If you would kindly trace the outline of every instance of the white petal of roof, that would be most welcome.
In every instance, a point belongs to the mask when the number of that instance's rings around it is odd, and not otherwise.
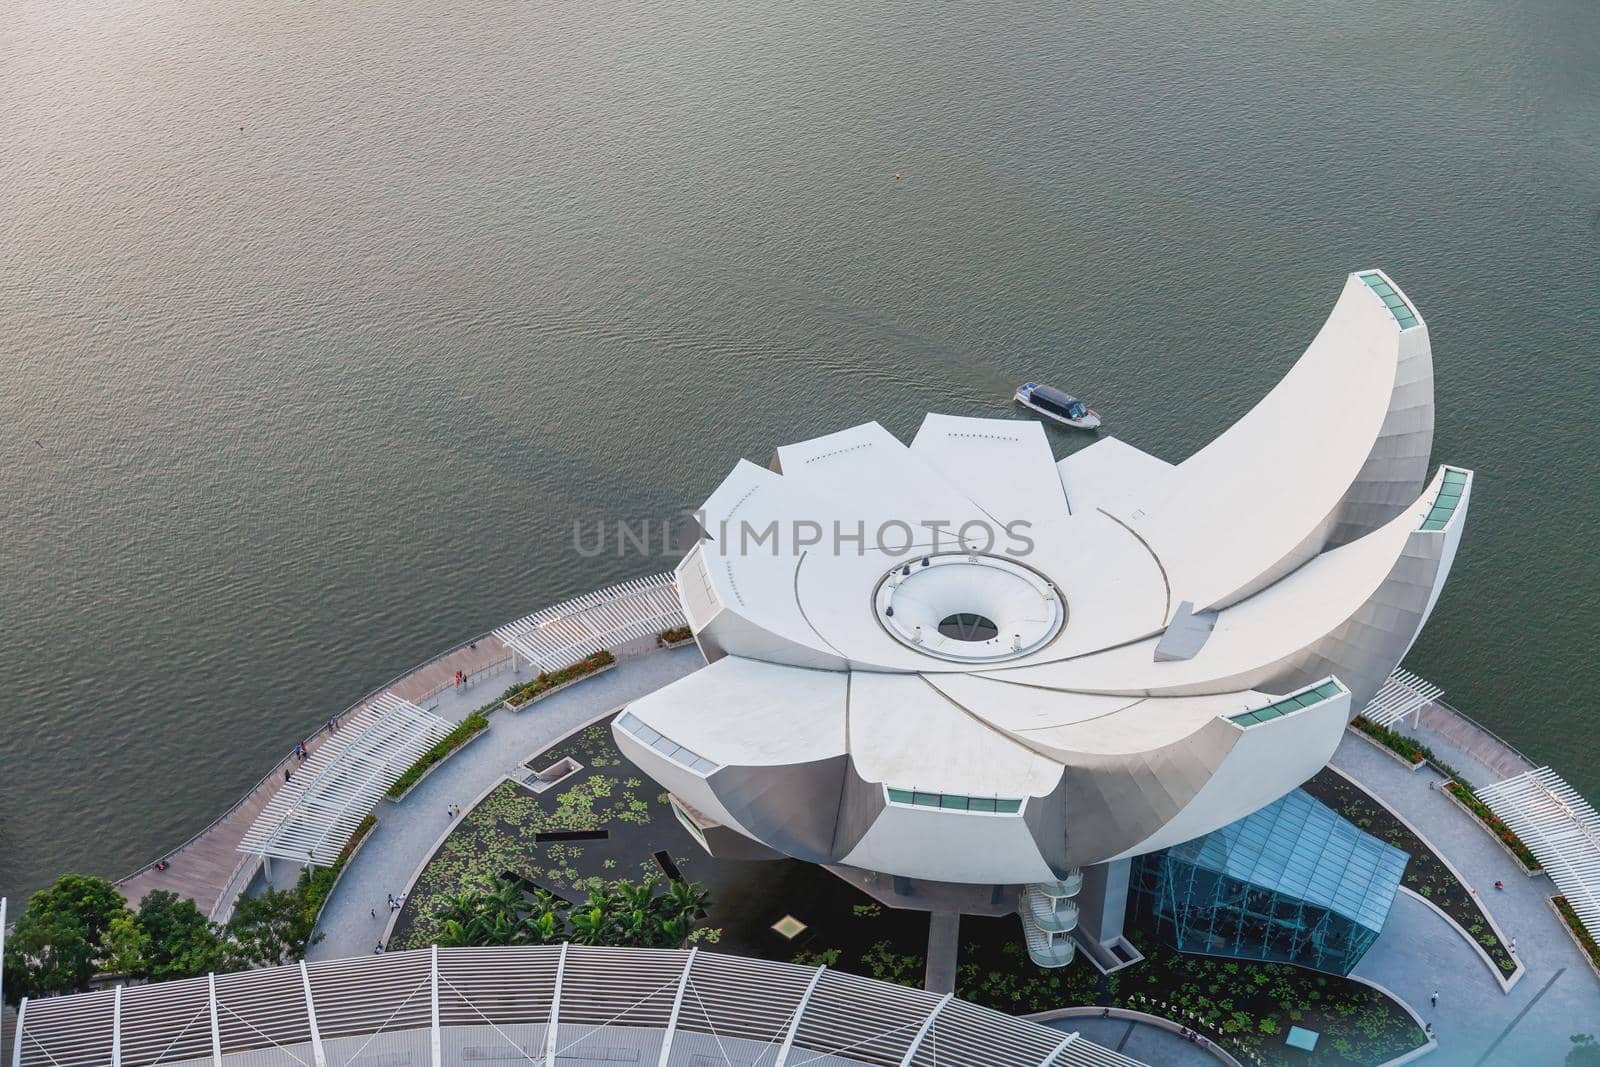
[[[1431,511],[1437,484],[1385,527],[1351,543],[1322,554],[1266,590],[1220,612],[1208,641],[1191,660],[1157,661],[1154,655],[1157,637],[1069,661],[997,670],[991,676],[1008,681],[1095,693],[1181,695],[1238,690],[1258,685],[1285,663],[1354,616],[1370,600],[1390,574],[1410,538]]]
[[[631,703],[628,710],[657,732],[721,765],[758,766],[807,762],[841,754],[846,750],[845,720],[848,673],[805,669],[728,656]]]
[[[1056,466],[1070,509],[1076,514],[1100,508],[1131,517],[1144,505],[1165,498],[1173,487],[1175,466],[1108,435],[1061,460]]]
[[[999,524],[1020,520],[1043,521],[1050,524],[1037,532],[1047,536],[1070,512],[1055,469],[1054,457],[1042,423],[1029,420],[967,418],[929,413],[911,444],[912,452],[922,458]]]
[[[919,676],[858,671],[851,674],[849,744],[856,771],[862,778],[900,788],[978,796],[1028,797],[1047,794],[1059,782],[1062,766],[995,731],[961,709]]]
[[[1308,560],[1323,548],[1348,489],[1362,472],[1390,410],[1401,353],[1401,326],[1379,296],[1352,274],[1331,314],[1302,357],[1267,396],[1219,437],[1178,466],[1171,493],[1143,504],[1141,517],[1126,516],[1162,560],[1178,600],[1191,600],[1199,608],[1227,605]]]

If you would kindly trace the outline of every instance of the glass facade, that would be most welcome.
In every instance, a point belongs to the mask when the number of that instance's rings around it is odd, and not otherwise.
[[[1453,515],[1469,477],[1466,472],[1447,467],[1444,474],[1442,485],[1432,508],[1420,528],[1423,531],[1435,531],[1444,529]]]
[[[1389,285],[1381,274],[1374,273],[1360,275],[1362,281],[1376,294],[1381,298],[1403,330],[1413,328],[1420,324],[1413,310],[1397,292]]]
[[[964,811],[1009,814],[1015,814],[1021,811],[1022,801],[1018,799],[987,797],[972,797],[961,795],[935,793],[889,787],[887,791],[889,803]]]
[[[1380,933],[1409,858],[1408,854],[1362,831],[1300,789],[1282,799],[1206,836],[1139,858],[1134,862],[1132,892],[1136,913],[1152,922],[1158,936],[1182,951],[1283,962],[1347,976]]]
[[[630,712],[624,712],[617,721],[622,729],[670,760],[703,777],[719,769],[719,765],[684,746],[679,745],[648,726]]]
[[[1241,726],[1248,726],[1271,720],[1336,698],[1347,691],[1337,681],[1331,679],[1289,695],[1267,706],[1227,717],[1230,721]]]

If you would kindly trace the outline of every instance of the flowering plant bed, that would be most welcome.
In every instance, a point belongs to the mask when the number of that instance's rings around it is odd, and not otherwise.
[[[1360,829],[1410,854],[1401,885],[1423,897],[1445,914],[1464,934],[1481,946],[1501,975],[1509,977],[1517,971],[1517,962],[1503,944],[1470,891],[1428,845],[1387,808],[1353,782],[1332,770],[1326,767],[1303,786],[1308,793],[1333,809]]]
[[[1267,1065],[1305,1064],[1305,1057],[1284,1045],[1284,1036],[1294,1024],[1321,1032],[1315,1063],[1347,1067],[1387,1062],[1425,1044],[1425,1036],[1404,1008],[1377,990],[1353,980],[1284,964],[1180,953],[1140,926],[1130,926],[1126,934],[1145,960],[1126,969],[1104,976],[1082,959],[1056,971],[1037,968],[1027,958],[1017,919],[963,916],[956,996],[1009,1014],[1032,1014],[1069,1005],[1090,1005],[1133,1009],[1160,1016],[1192,1028],[1242,1061]],[[921,971],[905,984],[920,984]]]
[[[1465,785],[1458,781],[1452,780],[1444,783],[1444,788],[1449,796],[1484,825],[1517,861],[1529,875],[1533,875],[1542,872],[1542,866],[1526,844],[1501,820]]]
[[[1399,757],[1402,761],[1414,769],[1426,759],[1426,751],[1420,744],[1402,734],[1378,725],[1359,715],[1350,724],[1363,735]]]
[[[671,647],[685,643],[693,638],[693,634],[691,628],[687,626],[682,626],[661,631],[657,636],[657,643],[659,647]]]
[[[503,699],[506,707],[514,711],[539,698],[576,681],[615,666],[616,660],[610,651],[602,650],[577,663],[553,672],[541,672],[533,681],[515,686],[508,690]]]
[[[480,712],[473,712],[435,745],[424,753],[388,788],[387,795],[394,800],[400,798],[434,766],[459,748],[489,725],[487,718]]]
[[[1600,945],[1587,930],[1566,898],[1560,895],[1549,898],[1552,908],[1561,916],[1574,940],[1585,955],[1592,969],[1600,976]]]

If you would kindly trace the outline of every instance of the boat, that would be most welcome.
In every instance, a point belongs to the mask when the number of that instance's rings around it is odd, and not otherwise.
[[[1017,389],[1014,399],[1025,407],[1059,424],[1080,429],[1096,429],[1102,424],[1097,413],[1089,408],[1079,399],[1050,386],[1027,382]]]

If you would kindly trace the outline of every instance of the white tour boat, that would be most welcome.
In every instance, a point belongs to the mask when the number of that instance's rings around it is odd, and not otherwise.
[[[1102,423],[1097,413],[1089,408],[1079,399],[1046,385],[1027,383],[1019,387],[1015,395],[1016,402],[1045,417],[1062,425],[1084,429],[1097,429]]]

